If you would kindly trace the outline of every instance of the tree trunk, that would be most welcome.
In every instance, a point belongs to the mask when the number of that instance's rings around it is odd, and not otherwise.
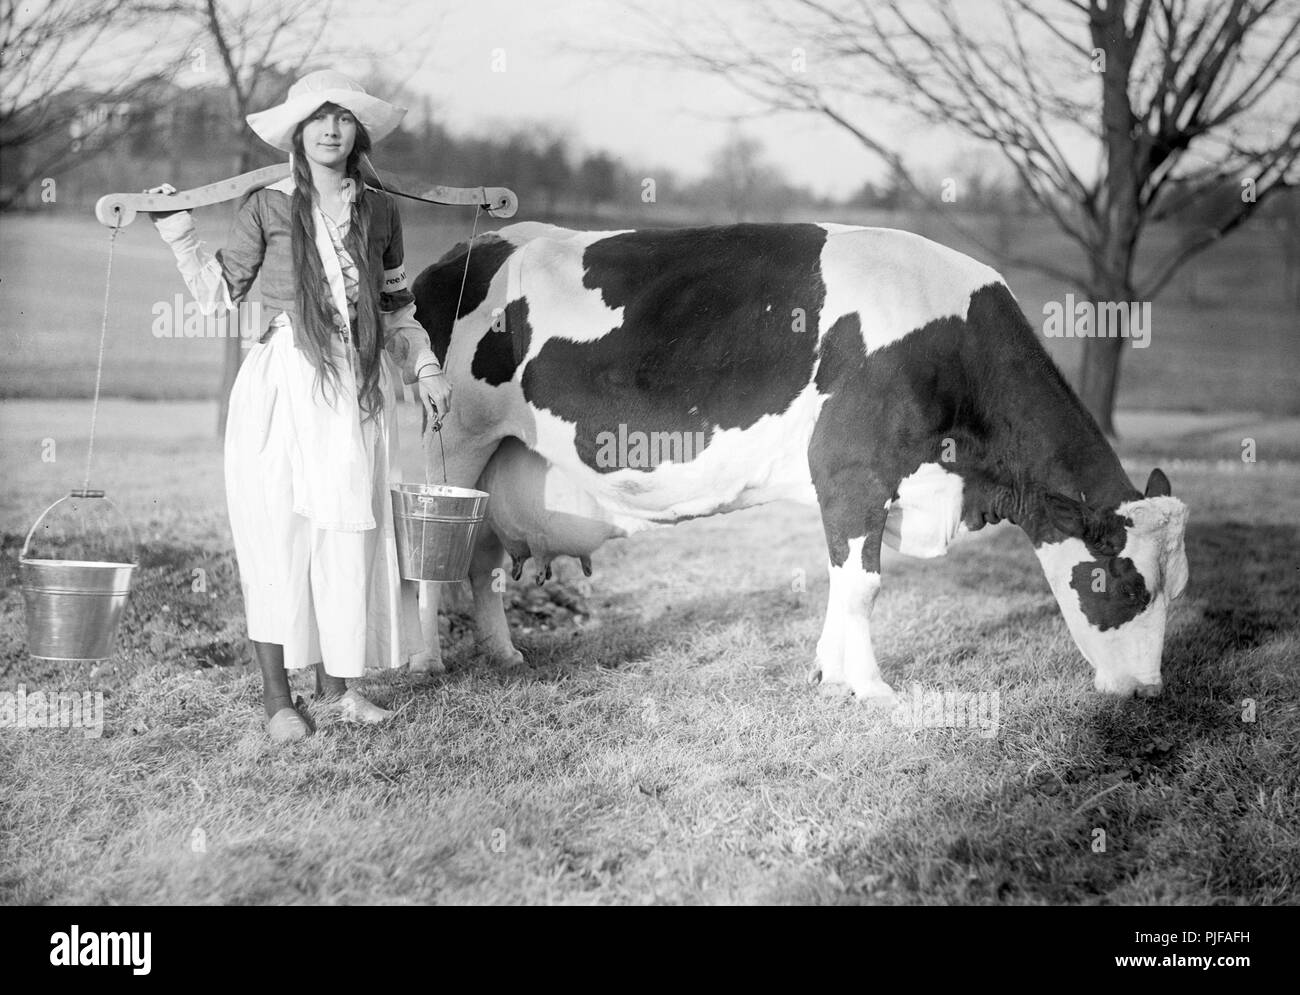
[[[1106,53],[1106,70],[1099,74],[1102,92],[1102,126],[1107,165],[1100,191],[1098,216],[1101,236],[1092,265],[1090,295],[1094,303],[1133,301],[1131,276],[1134,252],[1141,227],[1140,193],[1142,162],[1136,142],[1138,121],[1133,113],[1128,88],[1137,41],[1128,32],[1125,21],[1126,3],[1114,0],[1101,9],[1094,6],[1090,22],[1094,45]],[[1079,392],[1081,399],[1106,436],[1114,437],[1113,409],[1117,391],[1120,361],[1125,340],[1118,337],[1084,339]]]
[[[1121,361],[1124,349],[1131,340],[1120,337],[1103,337],[1108,329],[1102,327],[1101,318],[1103,311],[1101,305],[1105,302],[1130,302],[1134,300],[1134,289],[1126,279],[1116,276],[1097,266],[1087,293],[1095,309],[1094,330],[1098,337],[1084,339],[1079,374],[1079,396],[1104,433],[1113,440],[1116,436],[1113,415],[1118,390]]]
[[[1080,376],[1080,398],[1103,432],[1112,439],[1116,436],[1113,420],[1113,413],[1119,378],[1120,360],[1126,339],[1118,338],[1084,339]]]

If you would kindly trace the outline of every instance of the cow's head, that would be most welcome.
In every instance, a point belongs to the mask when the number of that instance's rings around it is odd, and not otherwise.
[[[1081,652],[1094,667],[1096,690],[1121,695],[1155,696],[1162,688],[1161,659],[1168,603],[1182,594],[1189,575],[1183,541],[1188,511],[1183,503],[1170,495],[1169,479],[1158,469],[1152,472],[1143,498],[1098,511],[1059,493],[1046,495],[1046,513],[1055,534],[1035,549],[1069,628]]]

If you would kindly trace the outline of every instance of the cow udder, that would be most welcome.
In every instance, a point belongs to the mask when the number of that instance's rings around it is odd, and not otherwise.
[[[502,442],[479,478],[478,487],[490,494],[485,518],[513,559],[515,579],[520,576],[524,562],[530,557],[537,559],[539,578],[550,575],[550,564],[555,557],[565,555],[580,558],[585,573],[591,574],[590,555],[608,539],[624,535],[624,531],[601,516],[601,508],[590,495],[579,489],[543,458],[514,437]]]

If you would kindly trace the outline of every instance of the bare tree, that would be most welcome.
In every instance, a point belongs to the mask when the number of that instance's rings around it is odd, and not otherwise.
[[[588,210],[592,210],[594,206],[611,200],[617,195],[619,179],[619,169],[614,159],[604,152],[597,152],[588,155],[583,159],[577,173],[577,185],[581,201]]]
[[[816,114],[850,134],[929,204],[939,199],[917,181],[896,140],[881,134],[878,110],[883,100],[997,148],[1033,201],[1078,248],[1078,262],[1002,252],[975,239],[1007,264],[1029,266],[1073,285],[1097,301],[1150,301],[1190,258],[1244,223],[1276,191],[1296,182],[1300,121],[1293,68],[1300,57],[1300,8],[1295,0],[1007,0],[960,8],[943,0],[881,3],[874,0],[787,0],[744,9],[746,16],[716,16],[705,33],[644,14],[660,37],[646,58],[723,75],[768,108]],[[1241,195],[1232,210],[1138,272],[1138,247],[1150,225],[1213,193],[1225,179],[1240,184]],[[1086,339],[1079,385],[1082,399],[1104,429],[1111,434],[1123,339]],[[1175,180],[1182,188],[1181,205],[1161,196]],[[1092,150],[1092,161],[1074,153],[1079,146]],[[759,25],[759,35],[742,31],[742,24]]]
[[[148,23],[173,12],[172,4],[122,0],[91,4],[62,0],[31,4],[0,0],[0,152],[4,159],[4,175],[0,187],[0,210],[13,204],[34,182],[108,150],[133,121],[148,117],[138,113],[155,98],[157,81],[173,72],[177,64],[146,59],[145,53],[133,52],[131,58],[122,58],[124,49],[139,48],[139,33]]]
[[[760,142],[734,130],[710,159],[710,175],[702,182],[702,191],[712,195],[708,198],[724,204],[736,222],[743,222],[760,205],[779,210],[785,185],[779,172],[764,161],[763,148]]]

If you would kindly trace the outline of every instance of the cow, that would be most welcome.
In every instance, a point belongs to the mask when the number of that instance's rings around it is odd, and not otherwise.
[[[441,429],[447,481],[490,491],[488,521],[469,569],[478,648],[497,664],[518,664],[493,576],[509,548],[517,575],[528,556],[537,557],[540,581],[555,555],[587,557],[608,538],[784,498],[820,507],[829,558],[829,604],[809,676],[827,694],[887,705],[895,699],[872,649],[870,618],[881,586],[881,542],[915,556],[940,556],[956,536],[1006,519],[1026,532],[1098,691],[1122,696],[1159,694],[1167,609],[1188,581],[1183,539],[1188,512],[1158,468],[1137,491],[1097,424],[1062,377],[999,273],[963,254],[906,231],[832,224],[753,224],[650,230],[578,231],[528,221],[458,246],[415,279],[416,314],[453,383],[453,405]],[[431,653],[417,669],[441,670],[436,624],[437,589],[429,584],[421,614]],[[439,447],[429,446],[432,480],[441,477]]]

